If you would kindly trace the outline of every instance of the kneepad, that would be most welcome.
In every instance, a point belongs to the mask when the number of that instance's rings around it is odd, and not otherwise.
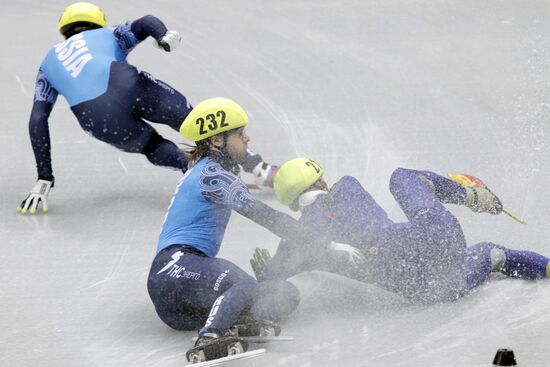
[[[501,248],[496,247],[492,249],[491,249],[490,253],[491,267],[492,272],[499,272],[503,267],[506,261],[506,252]]]
[[[490,263],[491,272],[497,272],[501,271],[505,264],[507,256],[506,255],[506,249],[499,245],[493,243],[487,242],[483,242],[475,245],[468,249],[468,251],[473,258],[479,258],[487,263]]]

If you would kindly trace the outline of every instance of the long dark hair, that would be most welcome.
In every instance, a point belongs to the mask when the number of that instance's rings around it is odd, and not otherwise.
[[[223,137],[224,141],[223,146],[218,149],[212,149],[210,138],[195,142],[195,146],[185,144],[188,148],[184,151],[191,156],[190,157],[188,168],[190,168],[202,158],[206,156],[210,156],[210,158],[217,162],[225,169],[237,175],[239,174],[240,170],[238,163],[234,161],[226,151],[226,140],[229,132],[220,133]]]
[[[195,145],[184,144],[186,147],[185,152],[190,156],[189,163],[189,167],[191,167],[203,157],[208,155],[210,149],[210,145],[209,138],[201,141],[195,142]]]

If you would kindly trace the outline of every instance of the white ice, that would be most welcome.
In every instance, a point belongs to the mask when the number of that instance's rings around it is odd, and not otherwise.
[[[251,146],[269,162],[280,163],[297,156],[310,156],[325,166],[330,183],[347,173],[356,176],[397,221],[405,218],[387,190],[390,173],[397,167],[428,169],[441,173],[467,172],[481,177],[509,208],[528,222],[523,226],[504,215],[475,214],[462,207],[450,207],[460,220],[470,244],[485,240],[550,255],[549,239],[550,177],[550,2],[542,0],[439,0],[388,0],[174,1],[100,1],[111,25],[152,13],[183,34],[182,47],[169,54],[152,47],[148,39],[131,54],[128,61],[182,91],[194,103],[213,96],[232,97],[249,111]],[[50,195],[50,213],[22,217],[14,210],[35,182],[36,174],[27,128],[37,68],[48,49],[61,40],[55,25],[66,1],[1,0],[3,55],[1,59],[0,210],[0,366],[182,366],[194,332],[173,332],[158,319],[146,292],[146,279],[162,220],[180,173],[150,165],[144,157],[120,152],[82,132],[62,97],[49,118],[56,184]],[[296,336],[296,342],[269,345],[267,355],[233,364],[245,366],[489,366],[498,347],[513,348],[520,366],[550,366],[550,282],[495,278],[460,302],[426,307],[408,305],[392,295],[373,287],[317,272],[293,278],[302,291],[302,304],[283,326],[284,334]],[[247,259],[256,245],[275,250],[277,237],[234,214],[219,254],[251,272]],[[174,141],[183,142],[177,133],[161,125],[157,130]],[[269,189],[256,194],[280,210]]]

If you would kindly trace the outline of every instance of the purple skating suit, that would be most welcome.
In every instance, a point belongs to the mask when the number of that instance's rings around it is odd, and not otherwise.
[[[380,286],[414,301],[430,303],[458,299],[487,280],[492,271],[491,250],[497,248],[505,252],[505,260],[497,270],[510,276],[528,279],[546,278],[548,258],[532,252],[511,250],[487,241],[468,248],[459,221],[444,207],[443,203],[463,204],[467,193],[462,186],[433,172],[404,169],[400,168],[393,172],[390,183],[390,191],[408,218],[408,222],[398,223],[391,221],[385,212],[355,178],[348,176],[341,178],[326,195],[319,196],[314,203],[304,209],[300,222],[319,231],[329,231],[332,241],[350,244],[361,250],[368,260],[359,269],[345,268],[329,263],[324,270],[338,273],[362,281]],[[293,275],[298,272],[318,269],[319,257],[312,249],[304,254],[304,247],[283,239],[267,271],[268,278]]]

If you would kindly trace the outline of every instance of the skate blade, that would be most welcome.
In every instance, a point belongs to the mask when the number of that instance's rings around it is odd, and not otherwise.
[[[231,361],[256,357],[266,353],[266,349],[258,349],[246,352],[228,356],[220,358],[202,362],[196,363],[191,363],[186,366],[200,367],[214,366],[226,363]]]
[[[257,343],[278,342],[284,342],[293,341],[296,339],[292,336],[240,336],[239,339],[251,343]],[[193,336],[192,341],[196,341],[199,337],[194,337]]]
[[[239,338],[250,343],[258,343],[277,342],[283,342],[294,341],[294,337],[290,336],[243,336]]]

